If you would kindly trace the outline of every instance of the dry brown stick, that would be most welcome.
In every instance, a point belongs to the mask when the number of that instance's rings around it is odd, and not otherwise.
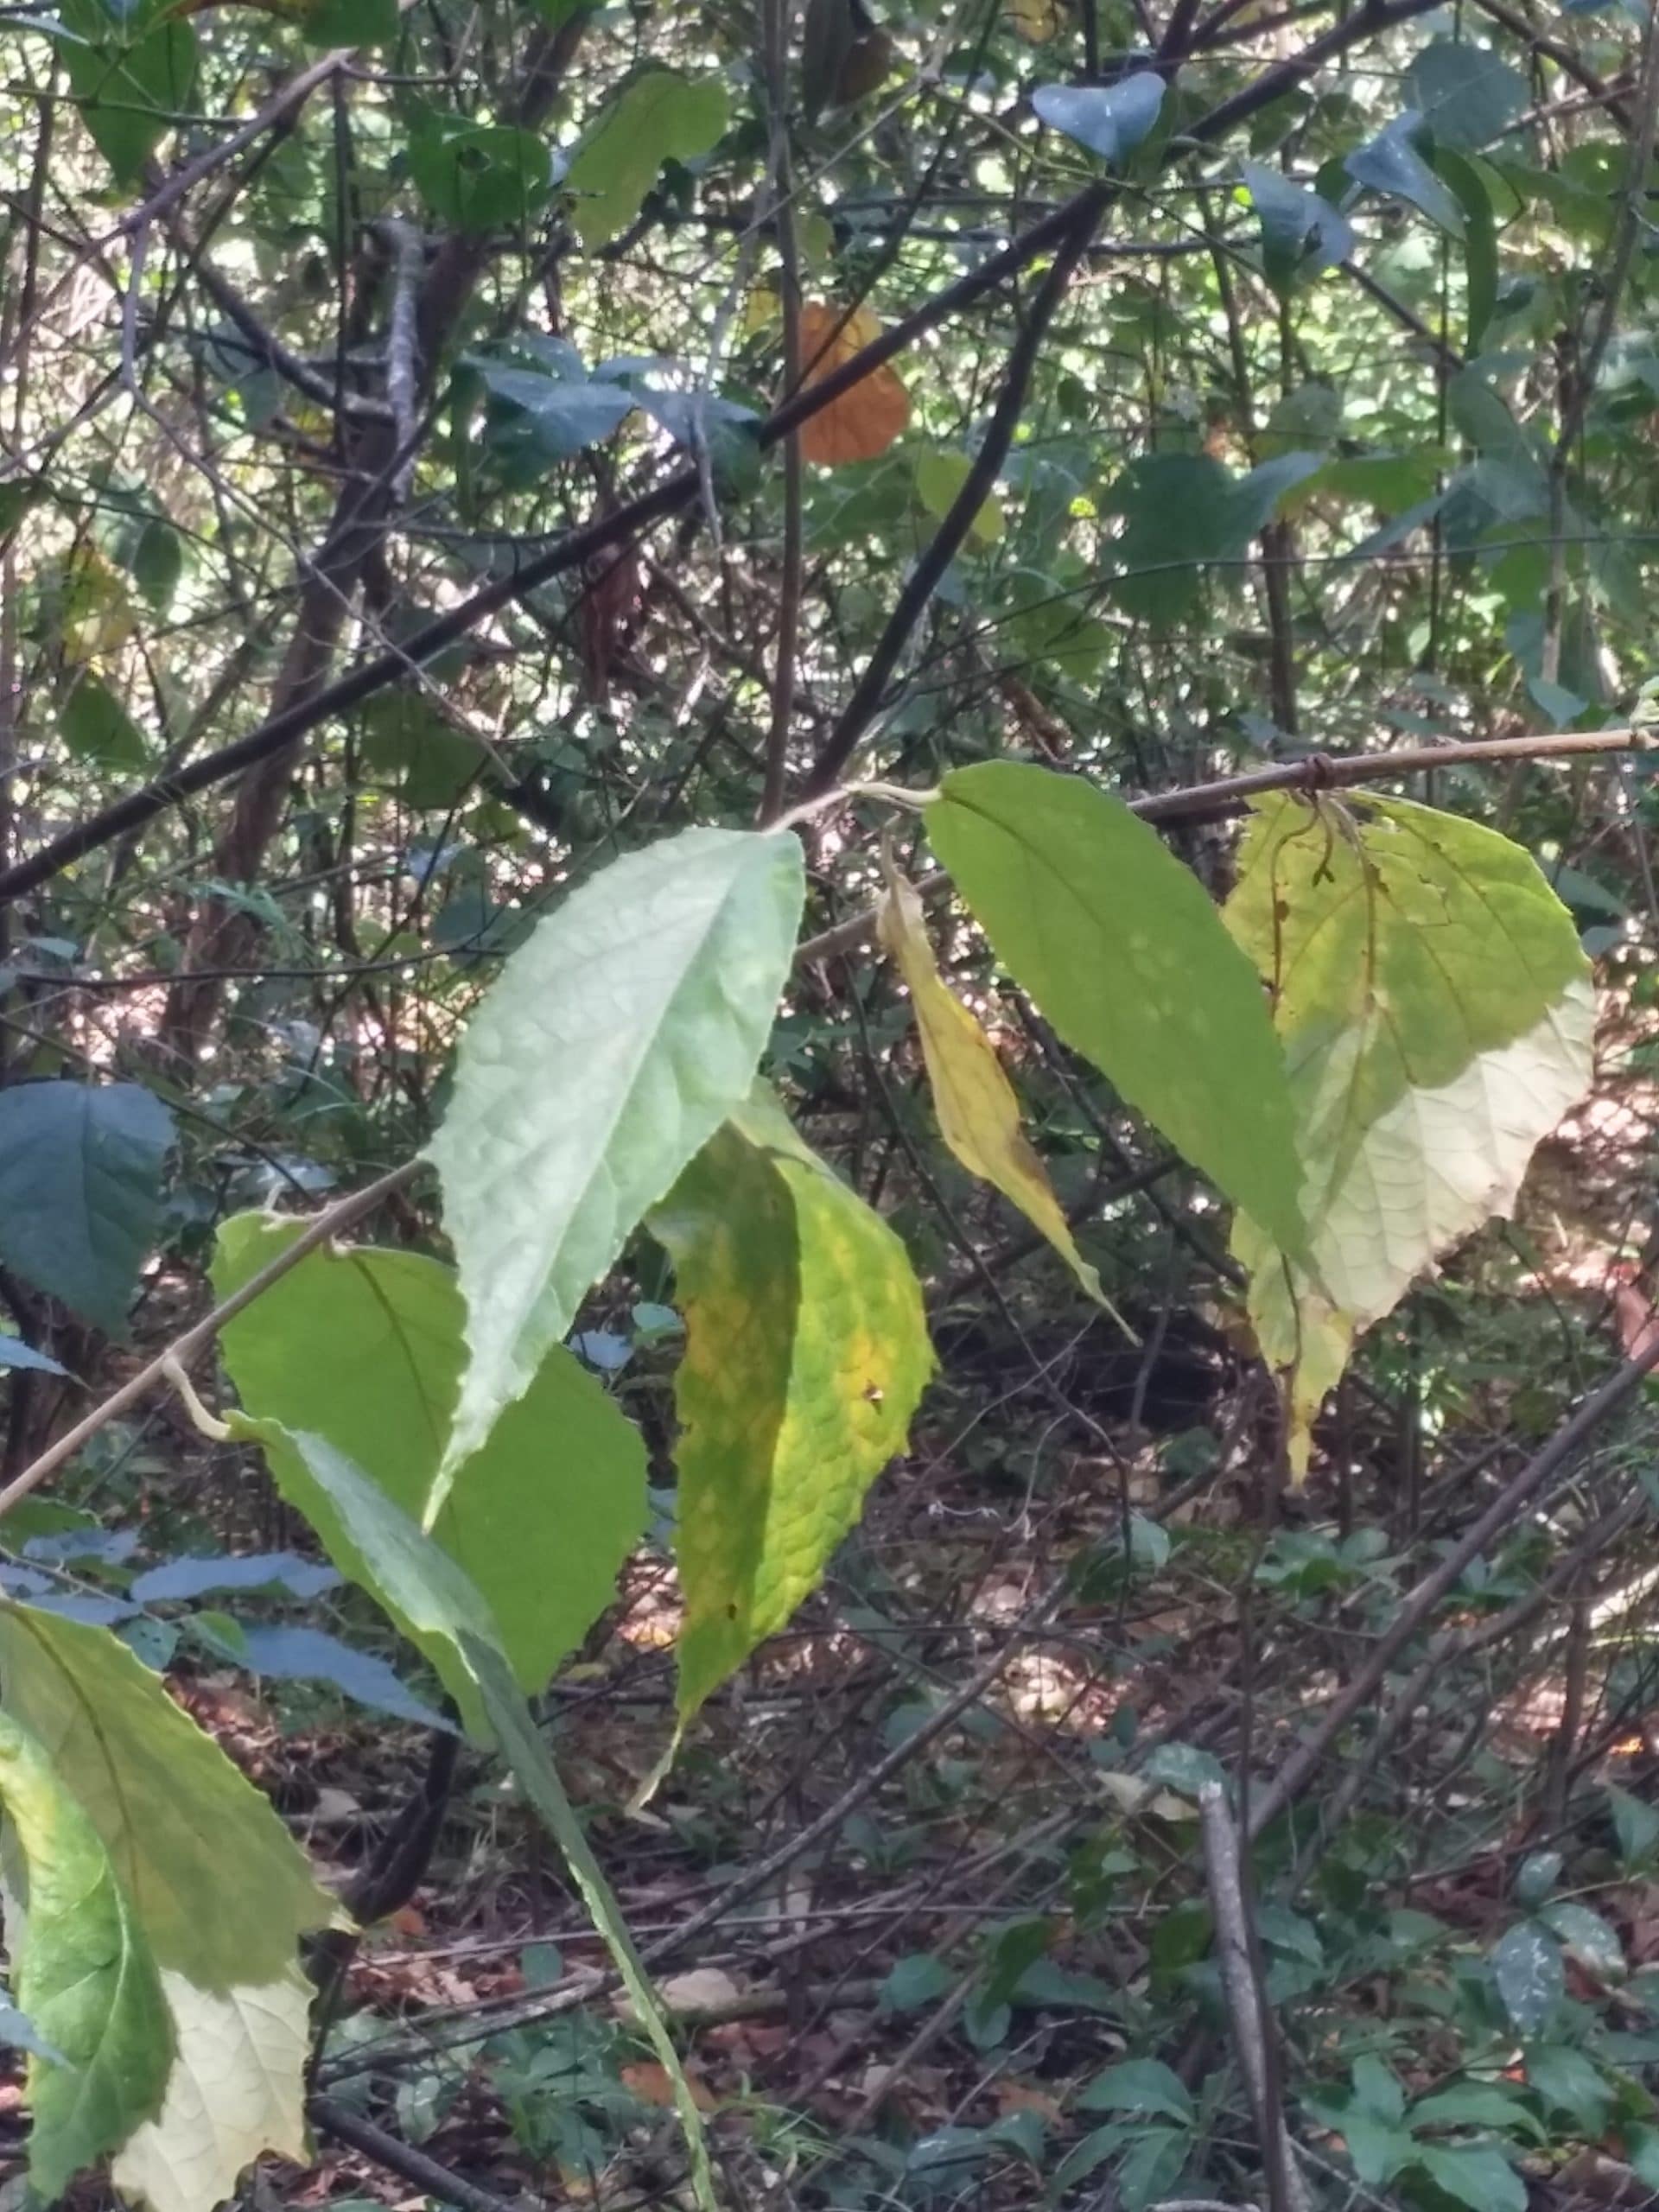
[[[1216,1923],[1216,1947],[1236,2049],[1255,2122],[1272,2212],[1312,2212],[1308,2193],[1299,2171],[1285,2119],[1274,2052],[1270,2042],[1274,2029],[1260,1975],[1245,1898],[1239,1836],[1221,1783],[1200,1783],[1198,1791],[1207,1885]]]
[[[1603,1423],[1624,1405],[1659,1363],[1659,1333],[1650,1348],[1624,1363],[1587,1398],[1404,1599],[1394,1619],[1373,1647],[1366,1661],[1252,1803],[1249,1828],[1252,1841],[1295,1802],[1344,1727],[1376,1693],[1390,1667],[1475,1559],[1514,1523],[1536,1496],[1568,1465]]]
[[[1647,727],[1619,727],[1592,733],[1560,732],[1498,740],[1455,741],[1393,752],[1335,756],[1313,753],[1299,760],[1128,801],[1129,810],[1153,824],[1241,812],[1250,798],[1279,791],[1299,791],[1312,798],[1322,791],[1426,774],[1450,766],[1485,764],[1650,749],[1655,735]],[[857,947],[874,931],[878,909],[874,906],[804,942],[795,956],[798,965],[817,962]],[[925,898],[949,887],[949,879],[943,870],[927,874],[916,887]]]

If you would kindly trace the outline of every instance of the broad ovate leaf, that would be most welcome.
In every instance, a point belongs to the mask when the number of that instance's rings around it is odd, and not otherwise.
[[[1257,804],[1225,918],[1268,982],[1284,1046],[1306,1179],[1303,1199],[1310,1240],[1300,1267],[1257,1222],[1237,1222],[1234,1247],[1251,1274],[1249,1310],[1263,1356],[1287,1378],[1293,1468],[1306,1470],[1313,1419],[1325,1394],[1339,1378],[1355,1337],[1385,1315],[1444,1250],[1512,1205],[1535,1147],[1589,1087],[1594,1012],[1588,969],[1572,919],[1526,851],[1483,826],[1400,800],[1319,801],[1275,794]]]
[[[1148,136],[1158,118],[1165,93],[1164,79],[1154,72],[1142,71],[1131,73],[1109,87],[1049,84],[1037,86],[1031,94],[1032,106],[1043,123],[1068,137],[1115,167]]]
[[[139,1268],[159,1228],[162,1169],[172,1137],[172,1117],[160,1101],[140,1085],[129,1083],[92,1084],[54,1079],[15,1084],[0,1092],[0,1256],[29,1282],[112,1335],[123,1332]]]
[[[658,2004],[616,1903],[512,1671],[486,1599],[463,1571],[369,1476],[321,1436],[235,1416],[232,1429],[263,1445],[276,1467],[288,1471],[283,1492],[310,1523],[340,1572],[370,1593],[404,1631],[424,1645],[447,1644],[453,1669],[468,1679],[467,1705],[482,1718],[533,1807],[553,1834],[654,2050],[674,2086],[676,2106],[689,2139],[695,2193],[702,2212],[717,2212],[711,2173],[698,2110]]]
[[[690,162],[710,151],[726,128],[729,105],[724,85],[712,74],[695,79],[655,66],[632,79],[610,100],[583,137],[565,175],[562,188],[571,197],[570,223],[583,245],[590,250],[614,239],[634,219],[666,159]]]
[[[1288,1249],[1301,1245],[1298,1166],[1283,1061],[1258,977],[1196,878],[1126,806],[1079,779],[1014,762],[988,762],[949,774],[926,816],[929,837],[1000,960],[1070,1046],[1096,1064],[1123,1096],[1241,1208],[1270,1224]]]
[[[969,1173],[992,1185],[1035,1226],[1070,1268],[1087,1294],[1111,1312],[1096,1270],[1083,1258],[1039,1158],[1025,1134],[1017,1096],[992,1044],[972,1011],[944,983],[927,937],[920,900],[910,884],[889,870],[887,895],[880,917],[880,932],[909,990],[942,1136],[954,1156]]]
[[[760,1088],[689,1167],[650,1224],[673,1258],[688,1338],[675,1385],[679,1426],[678,1558],[686,1612],[679,1647],[679,1709],[683,1721],[817,1586],[834,1550],[856,1521],[870,1484],[899,1450],[933,1363],[918,1287],[900,1241],[869,1207],[803,1144],[772,1096]]]
[[[889,363],[874,367],[803,423],[798,435],[802,457],[817,465],[832,467],[880,459],[905,431],[910,418],[909,394],[896,370]],[[804,390],[826,379],[880,336],[881,325],[871,311],[820,302],[804,302],[799,312],[799,341]]]
[[[29,2060],[26,2094],[34,2121],[29,2143],[29,2179],[43,2202],[53,2202],[76,2173],[118,2147],[160,2106],[174,2041],[156,1967],[102,1841],[37,1738],[9,1713],[0,1712],[0,1801],[21,1859],[24,1887],[16,1924],[10,1929],[15,1994],[36,2041]]]
[[[113,2164],[112,2178],[123,2196],[147,2202],[154,2212],[209,2212],[233,2194],[240,2173],[266,2152],[301,2161],[308,2155],[304,2116],[305,2071],[309,2045],[309,2008],[315,1992],[296,1963],[270,1984],[207,1993],[177,1973],[165,1972],[161,1979],[176,2038],[176,2051],[161,2111],[134,2133]]]
[[[482,1445],[500,1413],[529,1389],[550,1348],[564,1339],[585,1292],[611,1266],[633,1228],[749,1090],[791,958],[804,888],[801,848],[792,834],[696,829],[617,861],[564,901],[508,960],[468,1026],[459,1052],[450,1108],[429,1150],[442,1178],[445,1222],[458,1258],[470,1354],[439,1478],[425,1507],[430,1522],[460,1465]]]
[[[362,1245],[315,1249],[226,1326],[219,1339],[226,1369],[249,1414],[325,1436],[414,1518],[427,1515],[448,1439],[464,1359],[464,1305],[453,1272],[423,1255]],[[645,1525],[645,1449],[638,1430],[570,1351],[552,1345],[524,1395],[501,1414],[483,1446],[461,1465],[433,1523],[437,1544],[461,1566],[486,1598],[520,1687],[536,1694],[613,1597],[616,1573]],[[250,1212],[222,1225],[213,1274],[221,1300],[293,1242],[304,1224]],[[440,1648],[429,1652],[453,1691],[459,1688]]]
[[[272,1808],[203,1731],[171,1699],[161,1681],[110,1631],[22,1604],[0,1599],[0,1687],[6,1711],[42,1745],[58,1777],[91,1821],[156,1963],[211,1991],[274,1981],[289,1970],[301,1935],[338,1920],[339,1907],[315,1882],[306,1860]]]

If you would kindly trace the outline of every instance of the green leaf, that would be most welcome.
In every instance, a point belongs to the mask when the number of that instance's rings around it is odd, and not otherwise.
[[[54,1296],[109,1334],[123,1333],[140,1264],[159,1233],[162,1170],[173,1135],[171,1116],[158,1099],[134,1083],[89,1084],[56,1079],[16,1084],[0,1092],[0,1257],[37,1288]]]
[[[411,134],[409,142],[410,173],[426,206],[442,221],[468,233],[522,229],[548,197],[552,181],[549,148],[536,133],[509,125],[474,124],[455,117],[431,115]]]
[[[454,1668],[469,1677],[472,1704],[482,1715],[524,1792],[557,1843],[594,1923],[607,1945],[639,2022],[674,2087],[676,2102],[690,2151],[694,2188],[703,2212],[717,2212],[701,2120],[661,2011],[617,1905],[512,1673],[485,1599],[461,1569],[358,1467],[321,1437],[237,1418],[232,1427],[271,1452],[279,1440],[289,1447],[272,1459],[290,1471],[284,1494],[306,1516],[340,1571],[369,1592],[405,1632],[422,1643],[448,1643]]]
[[[1116,2171],[1117,2194],[1123,2212],[1145,2212],[1167,2196],[1179,2182],[1194,2148],[1192,2133],[1187,2128],[1151,2127],[1134,2132],[1128,2150]]]
[[[1503,2082],[1471,2080],[1457,2082],[1413,2104],[1409,2123],[1414,2134],[1434,2127],[1478,2127],[1545,2139],[1543,2130],[1516,2090]]]
[[[59,710],[59,726],[66,747],[72,756],[108,771],[143,771],[149,760],[149,747],[143,734],[116,696],[97,677],[83,671]]]
[[[1096,1065],[1121,1093],[1238,1205],[1269,1224],[1294,1249],[1302,1243],[1298,1198],[1301,1173],[1293,1145],[1290,1103],[1281,1053],[1257,982],[1197,880],[1125,806],[1080,779],[1012,762],[989,762],[950,773],[925,818],[932,843],[1002,963],[1070,1045]]]
[[[397,0],[311,0],[299,18],[301,35],[309,43],[329,48],[356,48],[392,42],[397,34],[401,15]]]
[[[880,1217],[803,1144],[771,1096],[760,1090],[701,1152],[650,1223],[674,1261],[688,1338],[675,1383],[680,1432],[678,1556],[686,1611],[679,1647],[678,1707],[683,1722],[766,1637],[781,1629],[818,1582],[834,1549],[855,1523],[870,1483],[901,1447],[932,1363],[919,1290],[901,1244]]]
[[[452,1272],[423,1255],[373,1247],[324,1247],[309,1255],[222,1331],[221,1354],[245,1408],[254,1417],[323,1435],[413,1518],[424,1516],[433,1494],[460,1388],[465,1306]],[[570,1351],[552,1346],[525,1395],[500,1417],[483,1447],[464,1463],[435,1523],[435,1538],[483,1592],[520,1686],[536,1694],[613,1597],[616,1573],[645,1524],[645,1452],[638,1431]],[[304,1224],[245,1213],[222,1225],[213,1270],[214,1294],[222,1300],[300,1235]],[[429,1653],[445,1674],[442,1644]]]
[[[1242,177],[1261,222],[1263,270],[1270,284],[1281,297],[1287,297],[1299,281],[1340,264],[1353,250],[1356,235],[1344,215],[1319,194],[1299,186],[1278,170],[1251,160],[1241,163]]]
[[[1455,195],[1435,175],[1413,142],[1421,119],[1409,111],[1391,124],[1372,141],[1350,153],[1343,165],[1355,181],[1384,196],[1408,202],[1454,238],[1463,238],[1465,218]]]
[[[1584,2052],[1562,2044],[1529,2046],[1524,2056],[1528,2085],[1542,2101],[1548,2112],[1567,2114],[1585,2140],[1595,2141],[1604,2133],[1611,2114],[1616,2094],[1608,2079]]]
[[[1647,1862],[1659,1847],[1659,1808],[1614,1785],[1609,1784],[1605,1791],[1617,1837],[1622,1866],[1625,1870]]]
[[[450,1106],[429,1151],[442,1176],[445,1222],[458,1257],[471,1356],[430,1516],[455,1467],[484,1441],[499,1414],[530,1386],[549,1347],[567,1335],[582,1295],[613,1263],[634,1226],[748,1091],[790,963],[804,894],[801,846],[793,835],[697,829],[619,860],[570,896],[509,959],[469,1024],[459,1053]]]
[[[724,84],[711,75],[693,79],[670,70],[653,67],[637,76],[608,102],[583,137],[562,184],[572,200],[570,221],[580,240],[590,251],[613,239],[633,221],[666,159],[689,162],[709,152],[726,130],[729,105]]]
[[[1419,2145],[1412,2163],[1446,2192],[1477,2212],[1528,2212],[1529,2195],[1524,2179],[1502,2152],[1493,2146],[1470,2145],[1443,2147]]]
[[[125,189],[141,184],[149,156],[192,104],[198,60],[197,41],[189,23],[175,19],[156,24],[130,41],[111,35],[111,16],[97,0],[63,0],[60,18],[70,37],[59,41],[59,52],[83,122],[112,170],[117,185]]]
[[[1164,79],[1155,73],[1144,71],[1127,75],[1109,87],[1083,87],[1058,84],[1038,86],[1031,93],[1032,106],[1040,120],[1094,153],[1110,166],[1117,166],[1147,137],[1158,119],[1165,92]]]
[[[1252,1273],[1249,1313],[1265,1357],[1290,1378],[1293,1464],[1305,1467],[1313,1414],[1341,1373],[1354,1337],[1387,1313],[1441,1251],[1511,1203],[1534,1147],[1588,1086],[1593,1007],[1586,966],[1572,920],[1527,852],[1483,826],[1402,802],[1321,803],[1276,796],[1261,804],[1245,840],[1226,921],[1269,984],[1289,1073],[1311,1234],[1306,1275],[1249,1221],[1235,1224],[1235,1249]]]
[[[1492,1965],[1498,1992],[1516,2030],[1523,2036],[1532,2035],[1551,2016],[1565,1993],[1565,1980],[1561,1947],[1554,1936],[1535,1921],[1527,1920],[1510,1929],[1492,1952]]]
[[[200,1990],[184,1976],[167,1970],[161,1976],[178,2047],[160,2112],[134,2133],[113,2162],[112,2178],[124,2196],[145,2200],[154,2212],[208,2212],[232,2196],[242,2171],[266,2152],[299,2162],[308,2157],[304,2101],[314,1989],[296,1963],[271,1983],[236,1986],[222,1993]]]
[[[184,558],[182,541],[178,531],[162,516],[153,516],[141,527],[129,560],[131,573],[147,601],[158,613],[165,614],[170,607],[182,575]]]
[[[639,404],[634,392],[618,382],[588,377],[573,353],[565,374],[480,359],[475,363],[490,399],[488,434],[491,458],[505,481],[516,487],[534,483],[556,461],[574,456],[611,435]]]
[[[1397,2124],[1405,2114],[1405,2092],[1396,2075],[1380,2060],[1368,2054],[1356,2061],[1351,2072],[1353,2102],[1370,2117],[1389,2125]]]
[[[477,740],[447,719],[435,704],[423,694],[395,688],[370,701],[364,709],[363,762],[374,775],[394,787],[405,804],[416,809],[451,810],[491,772],[491,756]]]
[[[161,2103],[173,2052],[173,2038],[156,1965],[102,1842],[42,1745],[13,1717],[0,1713],[0,1798],[26,1868],[25,1911],[11,1933],[15,1993],[36,2036],[59,2056],[29,2056],[26,2094],[35,2122],[29,2142],[29,2179],[43,2201],[54,2201],[76,2173],[120,2145]]]
[[[1637,2179],[1651,2189],[1659,2191],[1659,2126],[1643,2124],[1629,2126],[1624,2131],[1625,2154],[1632,2171]]]
[[[881,2012],[889,2014],[913,2012],[935,2004],[950,1992],[957,1980],[942,1959],[929,1954],[915,1953],[900,1957],[892,1966],[883,1981],[878,2000]]]
[[[917,452],[912,465],[917,498],[924,511],[937,518],[943,518],[953,505],[973,467],[972,459],[968,454],[940,448],[927,448]],[[1004,533],[1005,519],[1001,501],[993,493],[982,501],[968,529],[968,543],[981,550],[998,542]]]
[[[1415,54],[1406,73],[1404,94],[1440,146],[1473,150],[1499,137],[1528,105],[1531,96],[1525,78],[1492,50],[1460,41],[1436,39]]]
[[[92,1821],[156,1963],[209,1991],[273,1981],[288,1974],[300,1935],[334,1922],[338,1908],[314,1881],[303,1856],[268,1802],[168,1695],[162,1682],[106,1630],[0,1599],[0,1674],[7,1711],[42,1745],[60,1782]]]
[[[1465,247],[1467,344],[1471,353],[1477,352],[1496,305],[1497,289],[1497,225],[1491,197],[1475,165],[1461,154],[1444,146],[1435,150],[1433,167],[1455,194],[1465,217]]]
[[[1090,2112],[1119,2111],[1142,2116],[1162,2116],[1185,2126],[1192,2123],[1196,2111],[1190,2091],[1168,2066],[1157,2059],[1141,2058],[1112,2065],[1093,2077],[1073,2100],[1077,2109]]]
[[[1114,547],[1123,570],[1111,586],[1113,598],[1128,612],[1163,628],[1179,619],[1191,607],[1199,589],[1199,569],[1205,563],[1242,561],[1255,537],[1296,487],[1321,467],[1320,454],[1300,452],[1276,455],[1239,479],[1204,453],[1158,454],[1137,460],[1116,480],[1104,502],[1105,512],[1123,515],[1125,525]]]

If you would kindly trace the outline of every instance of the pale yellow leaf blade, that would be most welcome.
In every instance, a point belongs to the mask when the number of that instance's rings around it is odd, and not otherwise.
[[[178,1973],[164,1969],[162,1981],[176,2032],[176,2053],[160,2113],[133,2133],[115,2162],[112,2178],[123,2194],[147,2203],[153,2212],[210,2212],[234,2193],[240,2173],[267,2152],[302,2161],[308,2156],[303,2107],[311,1986],[296,1965],[271,1984],[206,1992]]]
[[[1037,1154],[1025,1134],[1016,1094],[989,1039],[971,1010],[949,988],[939,974],[925,931],[921,905],[912,887],[891,868],[887,871],[888,893],[880,916],[880,933],[910,993],[942,1136],[953,1155],[969,1173],[990,1184],[1015,1206],[1065,1262],[1087,1294],[1122,1323],[1102,1287],[1097,1271],[1084,1259]]]

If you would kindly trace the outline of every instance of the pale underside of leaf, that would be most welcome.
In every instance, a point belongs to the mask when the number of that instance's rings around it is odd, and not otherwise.
[[[439,1478],[427,1508],[429,1524],[458,1466],[484,1441],[500,1411],[529,1388],[548,1349],[567,1335],[581,1298],[613,1262],[639,1220],[749,1090],[791,958],[804,886],[800,846],[792,834],[696,830],[619,861],[565,901],[510,959],[469,1025],[459,1055],[452,1103],[429,1151],[442,1177],[445,1220],[459,1262],[471,1356]]]
[[[308,2156],[303,2096],[312,1987],[296,1965],[280,1979],[268,1985],[239,1986],[219,1994],[202,1991],[177,1973],[165,1973],[162,1980],[178,2039],[176,2054],[161,2112],[137,2132],[115,2162],[113,2179],[123,2192],[148,2202],[155,2212],[207,2212],[230,2196],[244,2168],[267,2152],[300,2161]]]
[[[1595,1008],[1592,988],[1583,979],[1567,985],[1559,1002],[1530,1033],[1507,1046],[1478,1055],[1450,1084],[1407,1090],[1363,1133],[1338,1182],[1325,1190],[1316,1211],[1310,1255],[1313,1278],[1287,1262],[1245,1216],[1236,1223],[1235,1250],[1252,1274],[1249,1310],[1264,1358],[1290,1376],[1290,1445],[1293,1470],[1306,1472],[1313,1421],[1325,1395],[1339,1380],[1356,1337],[1392,1310],[1416,1277],[1485,1220],[1511,1210],[1535,1147],[1582,1096],[1590,1080]]]

